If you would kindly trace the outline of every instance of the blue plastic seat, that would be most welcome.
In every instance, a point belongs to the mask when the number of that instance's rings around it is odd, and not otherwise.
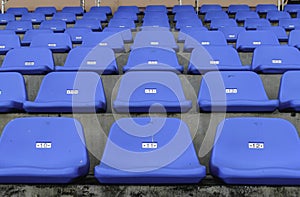
[[[118,74],[118,68],[113,50],[111,48],[105,47],[97,47],[93,48],[85,47],[77,47],[75,48],[74,48],[69,52],[65,62],[64,66],[57,66],[55,67],[56,71],[91,71],[96,72],[100,74]]]
[[[101,23],[97,20],[93,19],[80,19],[82,20],[77,20],[75,23],[74,28],[88,28],[92,30],[93,31],[101,31],[102,29]]]
[[[221,11],[222,9],[221,5],[217,4],[203,4],[200,8],[200,13],[203,14],[204,14],[210,11]]]
[[[136,26],[133,20],[127,19],[111,19],[108,24],[108,27],[112,27],[125,28],[130,28],[131,30],[135,30],[136,28]]]
[[[3,73],[0,73],[0,87],[1,91],[0,98],[0,112],[2,113],[19,111],[23,111],[23,103],[27,100],[27,96],[25,82],[23,77],[21,74],[14,72],[7,72]]]
[[[172,13],[175,14],[179,13],[180,12],[195,12],[195,10],[194,6],[190,5],[174,5],[172,9]]]
[[[1,156],[0,175],[0,183],[68,183],[81,177],[86,176],[89,170],[89,163],[88,152],[86,149],[84,134],[82,126],[78,121],[72,118],[62,117],[27,117],[23,118],[16,118],[9,122],[5,127],[2,133],[0,141]],[[70,141],[71,143],[66,143],[66,139]]]
[[[168,20],[154,19],[147,19],[149,20],[144,20],[143,23],[142,27],[161,27],[170,28],[170,25]]]
[[[29,30],[33,29],[31,21],[9,21],[7,24],[5,29],[8,30],[13,30],[17,33],[22,33],[22,34]]]
[[[13,14],[5,13],[4,14],[0,14],[0,24],[3,25],[4,25],[11,21],[15,21],[15,16]]]
[[[172,33],[168,31],[142,31],[137,33],[132,46],[131,47],[132,50],[136,48],[143,47],[157,47],[170,48],[175,50],[176,51],[180,50],[179,49],[178,45],[177,45],[174,37]]]
[[[278,100],[279,98],[279,110],[282,111],[294,111],[299,112],[300,110],[300,103],[299,86],[300,72],[298,71],[286,71],[282,76],[280,86]]]
[[[28,101],[24,103],[23,107],[27,112],[42,113],[86,113],[106,110],[106,99],[103,87],[101,78],[97,73],[91,72],[53,72],[46,75],[43,80],[41,84],[39,92],[34,101]]]
[[[48,21],[43,21],[40,25],[39,29],[45,29],[52,30],[54,32],[60,33],[64,32],[67,27],[66,23],[64,21],[60,20],[46,20]]]
[[[31,21],[33,25],[34,24],[39,24],[43,21],[46,20],[45,15],[41,13],[29,13],[22,15],[21,20],[24,21]]]
[[[60,20],[66,22],[67,24],[74,23],[75,23],[76,19],[76,17],[75,13],[63,12],[58,12],[54,14],[52,18],[52,20]]]
[[[197,18],[194,18],[190,19],[182,19],[178,21],[177,22],[175,26],[175,29],[178,30],[182,29],[183,28],[193,28],[202,27],[203,25],[201,19]]]
[[[49,48],[52,52],[61,53],[67,52],[72,49],[72,44],[71,39],[69,35],[65,33],[48,33],[50,34],[42,33],[44,34],[39,34],[32,38],[32,40],[30,44],[30,47],[44,47]]]
[[[197,19],[199,18],[197,14],[196,13],[196,12],[187,11],[184,11],[176,13],[175,17],[174,15],[174,21],[176,21],[174,22],[179,21],[183,19]]]
[[[51,6],[44,6],[42,7],[37,7],[34,12],[37,13],[41,13],[45,15],[46,16],[53,16],[57,11],[55,7]]]
[[[134,21],[138,21],[138,17],[136,13],[132,12],[130,12],[118,11],[114,13],[113,18],[116,19],[129,19]]]
[[[292,30],[298,27],[300,27],[300,18],[292,18],[288,19],[284,18],[285,19],[280,19],[279,21],[279,25],[277,26],[282,26],[284,29],[290,31],[288,30]]]
[[[182,120],[175,118],[163,118],[154,117],[150,118],[123,118],[118,120],[112,125],[100,164],[95,167],[95,176],[99,182],[107,184],[168,184],[199,183],[206,174],[206,168],[199,163],[197,155],[193,145],[188,126]],[[138,131],[142,131],[143,135],[138,134]]]
[[[19,48],[20,46],[20,39],[18,35],[14,34],[0,34],[0,55],[4,55],[5,54],[10,50],[15,48]]]
[[[44,74],[53,70],[54,70],[54,61],[52,56],[52,52],[49,49],[45,48],[35,48],[23,47],[21,48],[16,48],[9,51],[8,52],[5,57],[1,67],[0,71],[5,71],[18,72],[22,74]]]
[[[255,30],[259,27],[271,27],[271,22],[270,24],[269,20],[262,18],[249,18],[245,19],[244,23],[244,27],[248,30]]]
[[[288,4],[284,6],[284,11],[291,13],[298,13],[296,12],[300,11],[300,5],[298,4]]]
[[[253,54],[252,65],[252,69],[257,72],[268,73],[284,73],[285,71],[292,70],[300,70],[300,55],[299,51],[295,48],[290,46],[260,46],[255,49]]]
[[[250,66],[243,66],[237,52],[233,47],[229,46],[213,46],[203,47],[199,46],[201,47],[197,47],[192,51],[189,64],[188,67],[188,73],[193,74],[201,74],[205,73],[209,71],[220,71],[233,70],[231,71],[240,70],[250,70]]]
[[[97,20],[101,22],[107,22],[107,15],[105,13],[101,13],[100,11],[100,13],[94,12],[87,12],[86,14],[85,12],[82,18],[83,19],[93,19]]]
[[[50,30],[46,29],[34,29],[30,30],[27,30],[25,34],[24,35],[23,40],[22,38],[21,44],[25,46],[29,46],[33,38],[34,37],[39,34],[46,34],[53,33],[53,31],[49,29]]]
[[[11,30],[6,30],[4,29],[0,31],[0,34],[7,34],[16,35],[15,31]]]
[[[149,47],[144,47],[140,48],[137,48],[131,51],[126,65],[123,68],[123,72],[139,70],[140,71],[168,71],[183,72],[183,66],[179,65],[175,51],[172,49],[165,48]]]
[[[266,16],[267,19],[272,22],[277,22],[281,19],[290,19],[291,17],[289,13],[285,11],[280,11],[276,10],[278,11],[269,11]]]
[[[174,72],[164,71],[135,71],[133,72],[126,72],[122,77],[116,99],[113,104],[113,109],[118,113],[129,113],[127,112],[142,113],[154,112],[161,113],[168,112],[175,113],[182,112],[182,113],[186,112],[190,110],[192,106],[192,102],[186,99],[183,90],[180,79]]]
[[[251,71],[212,71],[214,72],[209,72],[204,75],[201,83],[198,98],[198,104],[201,111],[214,112],[273,112],[278,106],[278,100],[269,100],[264,88],[262,81],[258,74]]]
[[[256,47],[263,45],[268,45],[275,46],[280,45],[280,44],[277,37],[273,31],[267,30],[263,30],[259,31],[244,31],[239,33],[236,44],[236,49],[239,51],[245,52],[249,52],[253,51]]]
[[[90,47],[103,46],[111,48],[117,53],[121,53],[125,51],[124,43],[121,35],[117,33],[111,32],[92,32],[94,33],[90,33],[89,36],[83,38],[82,45],[82,46],[86,47]]]
[[[256,28],[258,29],[256,30],[270,30],[274,32],[277,37],[279,41],[283,41],[284,42],[288,41],[288,36],[284,28],[280,26],[260,26]]]
[[[230,26],[226,27],[221,27],[217,29],[222,32],[224,35],[228,43],[229,42],[236,42],[236,41],[238,37],[239,33],[246,31],[244,27],[236,26],[237,27],[233,26]]]
[[[210,11],[206,13],[204,19],[205,22],[210,22],[214,19],[228,19],[229,17],[225,11]]]
[[[250,7],[248,5],[244,4],[232,4],[228,6],[228,10],[227,10],[229,14],[236,14],[238,12],[250,11]]]
[[[208,31],[208,29],[207,28],[202,26],[203,27],[197,27],[191,28],[185,27],[187,28],[181,28],[178,34],[178,37],[177,42],[181,43],[184,42],[185,42],[187,35],[188,37],[191,32],[196,32],[201,33],[201,31]]]
[[[66,32],[71,38],[72,43],[75,44],[81,44],[85,36],[86,37],[90,35],[88,34],[92,33],[92,30],[89,28],[81,28],[75,27],[73,28],[68,28],[65,30],[65,34]]]
[[[247,19],[258,19],[260,18],[257,12],[253,11],[238,11],[235,15],[235,17],[236,21],[241,22],[245,21]]]
[[[23,7],[11,7],[7,9],[6,13],[12,14],[17,17],[19,17],[23,15],[23,14],[27,14],[29,12],[28,9],[29,8]]]
[[[157,11],[156,12],[155,11],[146,13],[145,14],[142,20],[144,21],[151,20],[160,20],[169,21],[168,15],[166,13]]]
[[[217,129],[210,162],[210,171],[212,175],[222,180],[228,184],[273,185],[300,185],[300,176],[299,171],[300,161],[298,156],[298,151],[300,147],[299,138],[296,128],[287,120],[279,118],[266,118],[244,117],[238,118],[230,118],[226,119],[220,123]]]
[[[105,13],[107,15],[111,15],[112,13],[111,7],[109,6],[92,6],[89,11],[89,12],[100,13]]]
[[[204,31],[199,34],[196,32],[191,32],[186,38],[184,45],[183,51],[187,52],[191,52],[195,47],[200,46],[226,46],[227,44],[226,38],[225,37],[223,33],[219,31]]]
[[[124,43],[128,43],[133,42],[133,37],[131,31],[132,30],[128,28],[127,30],[127,28],[117,27],[107,27],[102,31],[105,32],[112,32],[120,34],[124,42]]]
[[[211,20],[210,27],[211,30],[217,30],[222,27],[236,27],[238,26],[236,21],[233,19],[220,19],[219,18]]]
[[[170,29],[171,28],[166,27],[152,26],[141,26],[140,29],[142,31],[168,31],[169,33]]]
[[[300,30],[294,30],[290,32],[288,41],[288,45],[294,47],[298,48],[299,50],[300,48],[300,34],[299,36]]]
[[[63,8],[62,11],[63,12],[68,13],[72,13],[76,15],[77,16],[83,15],[84,11],[82,7],[80,6],[67,6]]]
[[[278,9],[276,5],[274,4],[257,4],[256,7],[256,12],[260,14],[265,14],[269,12],[270,11],[278,11]]]
[[[117,10],[117,11],[128,12],[132,12],[137,14],[140,13],[139,8],[136,6],[119,6]]]
[[[168,13],[167,7],[164,5],[147,5],[144,12],[146,13],[149,12],[161,12]]]

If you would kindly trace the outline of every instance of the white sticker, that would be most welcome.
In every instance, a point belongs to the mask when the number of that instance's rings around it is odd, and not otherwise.
[[[227,93],[225,94],[237,94],[238,92],[239,91],[235,88],[226,88],[225,92]]]
[[[38,20],[33,18],[32,21],[32,22],[36,22]]]
[[[294,28],[294,25],[290,24],[292,25],[289,25],[290,28]]]
[[[157,63],[159,62],[154,60],[150,60],[149,59],[148,64],[155,65],[159,64]]]
[[[66,92],[67,95],[78,95],[79,94],[79,90],[77,89],[67,89]]]
[[[210,63],[212,65],[219,65],[220,62],[217,60],[211,60]]]
[[[234,38],[237,37],[233,34],[230,34],[229,37],[230,38]]]
[[[58,29],[56,27],[51,27],[50,29],[54,30]]]
[[[125,26],[123,25],[118,26],[121,28],[125,28]]]
[[[259,41],[255,41],[254,40],[253,45],[261,45],[261,42]]]
[[[274,64],[281,64],[282,62],[282,60],[278,59],[273,59],[272,62]]]
[[[201,45],[210,45],[210,42],[208,41],[205,41],[201,42]]]
[[[6,48],[5,45],[0,45],[0,49],[2,49]]]
[[[159,45],[159,42],[153,42],[155,41],[151,42],[150,41],[150,45]]]
[[[39,149],[51,149],[52,147],[52,143],[50,142],[36,142],[36,148]]]
[[[107,46],[109,44],[105,42],[102,42],[98,44],[101,46]]]
[[[96,65],[97,61],[96,63],[96,60],[89,60],[85,63],[87,63],[87,65]]]
[[[82,38],[82,36],[76,36],[75,39],[77,40],[81,40]]]
[[[142,148],[145,149],[157,149],[158,145],[156,142],[148,142],[150,143],[146,142],[143,142],[142,144]]]
[[[157,92],[158,91],[154,88],[146,88],[144,92],[146,93],[144,94],[156,94]]]
[[[20,27],[21,28],[18,28],[16,29],[20,31],[24,29]]]
[[[23,64],[26,66],[34,66],[35,64],[35,62],[33,61],[27,61]]]
[[[56,47],[57,46],[56,43],[48,43],[48,46],[51,47]]]
[[[248,148],[251,149],[264,149],[264,143],[262,142],[249,142],[248,144]]]

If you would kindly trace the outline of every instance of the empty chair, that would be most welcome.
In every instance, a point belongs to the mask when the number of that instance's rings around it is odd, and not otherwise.
[[[169,21],[165,20],[159,20],[153,19],[151,20],[144,20],[142,27],[161,27],[170,28],[170,26]]]
[[[142,26],[140,27],[141,31],[170,31],[170,28],[166,27],[152,26]]]
[[[146,13],[149,12],[162,12],[167,13],[168,11],[165,5],[147,5],[144,12]]]
[[[260,14],[265,14],[269,12],[270,11],[278,11],[278,9],[276,5],[274,4],[259,4],[257,5],[256,6],[256,12]]]
[[[20,46],[20,39],[18,35],[12,34],[0,34],[0,55],[4,55],[5,54],[10,50],[14,48],[19,48]]]
[[[288,36],[284,28],[280,26],[259,26],[258,25],[257,30],[269,30],[274,32],[277,37],[279,41],[283,41],[284,42],[288,41]]]
[[[67,23],[75,23],[76,19],[76,15],[74,13],[64,12],[58,12],[54,14],[52,18],[52,20],[61,20]]]
[[[107,20],[107,15],[105,13],[99,12],[101,13],[93,12],[87,12],[89,13],[84,13],[83,17],[81,18],[84,19],[92,19],[97,20],[101,22],[106,22]]]
[[[17,33],[24,33],[28,30],[31,30],[32,29],[32,25],[31,21],[9,21],[7,24],[5,29],[8,30],[12,30],[16,32]]]
[[[279,22],[279,26],[281,26],[286,30],[292,30],[298,27],[300,27],[300,18],[292,18],[286,19],[288,18],[282,18],[284,19],[280,19]]]
[[[81,28],[75,27],[73,28],[68,28],[65,30],[65,34],[66,32],[70,37],[73,44],[81,44],[84,38],[85,37],[89,36],[89,34],[93,31],[89,28]]]
[[[101,23],[97,20],[93,19],[80,19],[82,20],[77,20],[75,23],[74,28],[88,28],[92,30],[93,31],[101,31],[102,29]]]
[[[277,37],[274,32],[266,30],[262,30],[260,31],[244,31],[239,33],[236,44],[236,48],[238,51],[247,52],[252,51],[257,47],[263,45],[269,45],[273,46],[280,45],[280,44]]]
[[[178,37],[177,42],[181,43],[184,42],[185,42],[187,35],[188,37],[191,32],[196,32],[201,33],[201,31],[208,31],[208,29],[207,28],[202,26],[203,27],[187,28],[189,27],[183,28],[181,28],[179,34],[178,32]]]
[[[205,22],[209,22],[213,20],[214,19],[227,19],[229,18],[226,12],[224,11],[210,11],[206,13],[204,19]]]
[[[171,48],[178,52],[179,48],[172,33],[168,31],[142,31],[137,33],[132,46],[131,47],[132,50],[136,48],[143,47],[149,47],[151,46],[156,47],[160,47]]]
[[[137,48],[131,51],[126,65],[122,68],[124,72],[135,70],[148,71],[146,70],[159,71],[159,70],[166,71],[172,71],[183,72],[183,66],[179,65],[175,51],[172,49],[165,48],[149,47],[144,47],[140,48]]]
[[[175,28],[177,30],[179,30],[183,28],[195,28],[202,27],[203,25],[201,19],[197,18],[194,18],[190,19],[182,19],[176,23]]]
[[[37,7],[34,12],[37,13],[41,13],[45,15],[46,16],[53,16],[57,11],[55,7],[51,6],[45,6],[43,7]]]
[[[65,33],[51,33],[47,34],[45,33],[43,34],[39,34],[32,38],[32,40],[30,44],[30,47],[45,47],[49,48],[52,52],[60,53],[68,52],[71,48],[72,50],[72,44],[71,39],[69,35]]]
[[[204,14],[210,11],[221,11],[222,9],[221,5],[217,4],[203,4],[200,8],[200,13],[203,14]]]
[[[176,13],[175,17],[174,15],[174,19],[175,23],[177,21],[179,21],[183,19],[197,19],[199,18],[197,14],[195,13],[197,12],[183,11],[182,12]]]
[[[227,19],[229,18],[222,19],[216,18],[218,19],[213,19],[210,24],[210,29],[213,30],[217,30],[222,27],[236,27],[238,26],[236,21],[233,19]]]
[[[113,104],[113,108],[116,112],[121,113],[131,112],[138,113],[146,113],[150,112],[159,113],[170,112],[175,113],[182,112],[186,112],[190,110],[192,106],[192,102],[186,99],[182,87],[181,82],[179,78],[174,72],[164,71],[136,71],[132,72],[126,72],[122,77],[116,99]]]
[[[13,14],[5,13],[4,14],[0,14],[0,25],[4,25],[8,23],[10,21],[15,21],[15,16]]]
[[[248,30],[255,30],[259,27],[270,27],[271,25],[271,24],[267,19],[261,18],[247,18],[246,20],[245,18],[244,27]]]
[[[80,6],[67,6],[63,8],[62,11],[63,12],[68,13],[72,13],[76,15],[76,16],[83,15],[84,11],[82,7]]]
[[[28,8],[24,7],[11,7],[7,9],[6,13],[12,14],[17,17],[19,17],[23,15],[24,14],[28,13]]]
[[[251,71],[212,71],[214,72],[209,72],[204,75],[201,83],[198,98],[198,103],[200,110],[204,111],[239,112],[271,112],[275,110],[278,106],[278,100],[269,100],[264,88],[262,81],[258,74]]]
[[[195,12],[195,10],[193,6],[191,5],[174,5],[172,9],[172,13],[175,14],[179,13],[180,12]]]
[[[1,67],[0,71],[6,71],[19,72],[22,74],[44,74],[53,70],[54,68],[54,63],[51,51],[49,49],[45,48],[35,48],[24,47],[20,48],[16,48],[9,51],[8,52],[5,57]]]
[[[91,71],[96,72],[100,74],[118,74],[118,68],[113,50],[111,48],[105,47],[97,47],[93,48],[85,47],[76,47],[69,52],[65,62],[64,66],[56,66],[56,71]]]
[[[89,163],[88,152],[86,149],[84,134],[81,124],[76,120],[72,118],[62,117],[25,117],[14,119],[7,124],[2,133],[0,143],[1,150],[0,183],[68,183],[81,177],[86,176],[89,170]],[[66,139],[70,141],[71,143],[66,143]]]
[[[288,41],[288,45],[291,46],[295,47],[299,49],[300,49],[300,30],[294,30],[290,32]]]
[[[27,112],[42,113],[74,113],[78,112],[81,113],[100,111],[106,111],[106,99],[102,83],[100,76],[96,73],[92,72],[53,72],[48,74],[44,77],[40,87],[40,89],[34,101],[29,101],[25,102],[23,107]]]
[[[137,14],[140,12],[138,7],[136,6],[119,6],[117,10],[117,11],[128,12],[133,12]]]
[[[121,53],[125,51],[124,43],[121,35],[117,33],[111,32],[92,32],[94,33],[90,33],[89,36],[83,38],[82,45],[82,46],[86,47],[90,47],[103,46],[111,48],[115,51],[113,52]]]
[[[209,71],[216,71],[233,70],[231,71],[238,70],[250,70],[250,66],[243,66],[237,52],[233,47],[229,46],[211,46],[207,47],[197,47],[192,51],[189,64],[188,67],[188,73],[193,74],[201,74],[205,73]]]
[[[8,112],[23,111],[23,103],[27,100],[27,96],[25,82],[23,77],[21,74],[14,72],[7,72],[3,73],[0,73],[0,87],[1,91],[0,98],[0,112],[4,113]]]
[[[136,13],[134,12],[126,12],[118,11],[114,13],[113,18],[116,19],[129,19],[134,21],[138,21],[138,17]]]
[[[244,4],[232,4],[228,6],[228,10],[227,10],[229,14],[236,14],[238,12],[245,12],[250,11],[250,7],[248,5]]]
[[[239,33],[246,31],[244,27],[236,26],[237,27],[233,26],[227,26],[229,27],[225,26],[227,27],[222,27],[218,28],[219,32],[220,30],[224,35],[228,43],[229,42],[236,42],[236,41],[238,37]]]
[[[111,19],[108,24],[108,27],[112,27],[125,28],[129,28],[133,30],[135,30],[136,26],[133,20],[127,19]]]
[[[236,13],[235,17],[236,21],[241,22],[245,21],[247,19],[258,19],[260,18],[258,14],[259,13],[257,13],[254,11],[240,11]]]
[[[34,37],[39,34],[46,34],[53,33],[53,31],[49,29],[34,29],[30,30],[27,30],[25,34],[24,35],[23,40],[22,38],[21,44],[24,46],[29,46],[33,38]]]
[[[100,13],[106,13],[104,14],[108,15],[112,14],[112,10],[111,10],[110,6],[92,6],[89,11],[89,12]]]
[[[43,21],[46,20],[45,17],[45,15],[41,13],[28,13],[23,15],[22,14],[21,20],[26,21],[31,21],[33,25],[34,24],[39,24]]]
[[[105,32],[113,32],[121,35],[122,39],[123,39],[124,43],[128,43],[133,41],[133,37],[130,29],[119,27],[107,27],[102,31]]]
[[[210,170],[212,175],[222,180],[228,184],[272,185],[299,185],[300,176],[299,171],[300,160],[297,156],[300,147],[298,134],[296,128],[287,120],[279,118],[238,117],[240,118],[228,118],[221,122],[217,128],[216,135],[212,151],[210,163]]]
[[[40,25],[39,29],[46,29],[51,30],[55,32],[59,32],[58,33],[64,32],[67,27],[66,23],[64,21],[60,20],[46,20],[48,21],[43,21]]]
[[[268,73],[283,73],[288,70],[300,70],[300,55],[299,51],[295,48],[290,46],[260,46],[255,49],[253,54],[252,65],[252,69],[257,72]]]
[[[298,4],[288,4],[284,6],[284,11],[291,13],[298,13],[296,12],[300,11],[300,5]]]
[[[204,31],[199,34],[196,32],[192,32],[187,36],[185,41],[183,50],[186,52],[191,52],[195,47],[200,46],[215,46],[217,45],[222,46],[226,46],[227,44],[226,38],[225,37],[223,33],[219,31]]]
[[[278,11],[269,11],[266,16],[267,19],[272,22],[277,22],[282,19],[290,19],[291,17],[289,13],[285,11],[280,11],[276,10]]]
[[[188,126],[182,120],[175,118],[165,118],[153,117],[151,118],[123,118],[118,120],[112,125],[100,164],[95,167],[95,176],[99,182],[107,184],[151,184],[198,183],[206,174],[205,166],[203,166],[199,163],[196,152],[193,145]],[[143,134],[137,134],[140,130]]]

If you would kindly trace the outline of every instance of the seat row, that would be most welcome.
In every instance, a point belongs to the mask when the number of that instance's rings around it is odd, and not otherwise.
[[[152,184],[199,183],[206,175],[206,167],[200,164],[190,134],[189,128],[184,121],[176,118],[142,117],[138,118],[123,118],[116,121],[111,127],[100,163],[94,169],[94,176],[99,182],[109,184]],[[277,118],[263,118],[241,117],[239,118],[228,118],[221,122],[216,130],[215,141],[213,145],[210,163],[210,170],[211,174],[229,184],[296,185],[300,184],[299,164],[300,160],[297,156],[300,148],[299,136],[294,126],[286,120]],[[0,138],[1,163],[0,168],[0,183],[69,183],[87,175],[90,167],[88,152],[85,141],[84,130],[80,122],[73,118],[59,117],[28,117],[11,120],[5,127]],[[64,143],[66,138],[73,143]]]

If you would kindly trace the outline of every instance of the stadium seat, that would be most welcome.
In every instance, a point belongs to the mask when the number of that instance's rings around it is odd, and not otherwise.
[[[279,110],[282,111],[294,111],[298,112],[300,111],[300,107],[299,82],[300,72],[298,71],[286,71],[282,76],[280,86],[278,100],[279,98]]]
[[[131,47],[132,50],[136,48],[143,47],[151,47],[149,46],[156,47],[171,48],[178,52],[179,48],[172,33],[168,31],[140,31],[142,32],[137,32],[133,45]]]
[[[259,4],[257,5],[256,6],[256,12],[260,14],[265,14],[269,12],[270,11],[278,11],[278,9],[276,5],[274,4]]]
[[[83,15],[84,11],[82,7],[80,6],[67,6],[63,8],[62,11],[63,12],[68,13],[72,13],[76,15],[77,16]]]
[[[196,32],[191,32],[186,38],[184,45],[183,51],[186,52],[191,52],[195,47],[200,46],[226,46],[227,44],[226,38],[225,37],[223,33],[219,31],[204,31],[199,34]]]
[[[250,70],[250,66],[243,66],[237,52],[233,47],[229,46],[213,46],[203,47],[199,46],[201,47],[197,47],[192,51],[189,64],[188,67],[188,73],[193,74],[201,74],[205,73],[209,71],[216,71],[233,70],[231,71],[238,70]]]
[[[20,46],[20,39],[18,35],[14,34],[0,34],[0,55],[4,55],[10,50],[14,48],[19,48]]]
[[[139,8],[136,6],[119,6],[117,10],[117,11],[128,12],[132,12],[136,14],[140,13]]]
[[[26,13],[28,14],[23,14],[21,18],[22,21],[31,21],[32,24],[40,24],[42,21],[46,20],[45,15],[41,13]]]
[[[94,33],[90,33],[89,36],[85,37],[83,37],[82,46],[86,47],[90,47],[103,46],[111,48],[117,53],[121,53],[125,52],[125,49],[123,40],[121,35],[113,32],[92,32]]]
[[[34,101],[28,101],[24,103],[23,107],[27,112],[32,113],[78,113],[90,113],[98,111],[106,111],[106,99],[102,83],[100,76],[96,73],[92,72],[53,72],[46,75],[43,80],[41,84],[39,92]]]
[[[267,19],[272,22],[277,22],[282,19],[290,19],[291,17],[289,13],[285,11],[280,11],[276,10],[278,11],[269,11],[266,16],[266,20]]]
[[[141,48],[137,48],[131,51],[126,65],[123,68],[123,72],[139,70],[142,71],[168,71],[183,72],[183,66],[179,65],[175,51],[173,49],[157,47],[143,47]]]
[[[255,30],[259,27],[271,27],[271,23],[266,19],[262,18],[247,18],[246,20],[245,18],[244,24],[244,28],[245,26],[246,30]]]
[[[48,21],[43,21],[40,25],[39,29],[46,29],[54,31],[52,32],[60,33],[64,32],[67,27],[66,23],[64,21],[60,20],[46,20]]]
[[[253,51],[256,47],[263,45],[270,45],[275,46],[280,45],[280,44],[277,37],[274,32],[273,32],[269,30],[262,30],[260,31],[244,31],[239,33],[236,44],[236,49],[239,51],[245,52],[249,52]]]
[[[168,20],[154,19],[156,18],[152,19],[144,20],[143,23],[142,28],[145,27],[161,27],[170,28],[170,25]]]
[[[253,58],[252,63],[252,69],[257,72],[268,73],[284,73],[285,71],[292,70],[300,70],[300,55],[299,51],[295,48],[290,46],[260,46],[254,50]]]
[[[15,16],[13,14],[5,13],[4,14],[0,14],[0,25],[5,25],[9,22],[11,21],[15,21]]]
[[[201,33],[201,31],[208,31],[208,29],[207,28],[202,26],[203,27],[197,27],[191,28],[189,27],[181,28],[178,34],[178,37],[177,42],[181,43],[184,42],[185,42],[187,36],[189,36],[190,32],[196,32]]]
[[[86,14],[85,12],[82,18],[83,19],[91,19],[98,20],[100,22],[107,22],[107,15],[105,13],[99,12],[101,13],[93,12],[87,12]]]
[[[136,26],[133,20],[127,19],[111,19],[108,24],[108,27],[112,27],[125,28],[130,28],[131,30],[135,30],[136,28]]]
[[[141,26],[140,29],[142,31],[166,31],[170,32],[170,28],[166,27],[152,26]]]
[[[130,112],[139,113],[146,113],[150,112],[159,113],[169,112],[173,113],[180,112],[184,113],[190,110],[192,106],[192,102],[190,100],[186,100],[181,83],[180,79],[174,72],[162,71],[135,71],[133,72],[127,72],[122,76],[118,92],[116,99],[113,104],[113,109],[118,113],[126,113]]]
[[[294,30],[290,32],[288,41],[288,45],[294,47],[298,48],[299,50],[300,48],[300,34],[299,36],[300,30]]]
[[[247,19],[258,19],[260,18],[258,14],[259,13],[257,13],[254,11],[238,11],[235,15],[235,20],[238,22],[242,22],[246,20]]]
[[[74,28],[88,28],[92,30],[93,31],[101,31],[102,29],[101,23],[98,20],[94,19],[79,19],[81,20],[77,20],[74,25]]]
[[[222,180],[227,184],[260,185],[300,185],[300,180],[299,167],[300,161],[298,156],[298,151],[300,147],[298,134],[296,128],[287,120],[279,118],[267,118],[245,117],[228,118],[221,122],[217,129],[210,162],[210,171],[212,175]]]
[[[16,33],[20,33],[22,34],[26,32],[28,30],[29,30],[33,29],[31,21],[22,21],[18,20],[20,21],[9,21],[7,24],[5,29],[8,30],[12,30],[16,32]]]
[[[65,30],[65,34],[66,32],[71,38],[71,40],[73,44],[81,44],[83,40],[83,38],[89,36],[90,33],[92,33],[92,30],[89,28],[68,28]]]
[[[294,29],[298,27],[300,27],[300,18],[292,18],[288,19],[284,18],[279,20],[279,25],[277,26],[282,26],[285,30],[289,31]]]
[[[214,19],[227,19],[229,18],[226,12],[224,11],[210,11],[206,13],[204,19],[205,22],[210,22]]]
[[[206,174],[206,168],[199,163],[197,155],[193,145],[188,126],[182,120],[175,118],[165,118],[154,117],[150,118],[123,118],[118,120],[112,125],[100,164],[95,167],[95,176],[99,182],[106,184],[175,184],[199,183]],[[143,134],[138,134],[140,130]]]
[[[124,43],[128,43],[133,42],[133,37],[130,29],[119,27],[107,27],[102,31],[105,32],[113,32],[117,34],[120,34],[122,38]]]
[[[44,34],[39,34],[32,38],[32,40],[30,44],[30,47],[45,47],[49,48],[52,52],[58,53],[62,53],[67,52],[72,49],[72,44],[71,39],[69,35],[65,33],[48,33],[50,34],[42,33]]]
[[[288,41],[288,36],[284,28],[279,26],[259,26],[258,25],[257,30],[270,30],[274,32],[280,42],[284,42]]]
[[[147,5],[144,11],[144,13],[151,12],[161,12],[168,13],[167,7],[164,5]]]
[[[0,34],[5,34],[16,35],[15,31],[11,30],[6,30],[4,29],[0,31]]]
[[[300,11],[300,5],[298,4],[288,4],[284,6],[284,11],[291,13],[298,13],[296,12]]]
[[[229,14],[236,14],[238,12],[245,12],[250,11],[250,7],[248,5],[244,4],[232,4],[228,6],[228,10],[227,10]]]
[[[0,141],[1,156],[0,175],[0,183],[7,183],[68,183],[82,177],[86,176],[89,170],[89,161],[88,152],[86,148],[83,129],[80,123],[76,120],[72,118],[62,117],[25,117],[14,119],[7,124],[3,130]],[[73,143],[66,143],[67,140]]]
[[[5,57],[3,62],[0,71],[3,71],[18,72],[22,74],[44,74],[50,72],[55,69],[54,68],[54,63],[52,55],[52,53],[49,49],[45,48],[35,48],[24,47],[20,48],[16,48],[9,51],[8,52]]]
[[[24,14],[28,13],[28,11],[29,13],[28,8],[24,7],[11,7],[7,9],[6,13],[12,14],[16,17],[20,17]]]
[[[228,27],[221,27],[217,29],[222,32],[224,35],[228,43],[229,42],[236,42],[236,41],[238,37],[239,33],[246,31],[244,27],[239,27],[241,26],[233,27],[235,26],[231,27],[230,26]]]
[[[210,11],[221,11],[222,9],[221,5],[217,4],[203,4],[200,8],[200,13],[203,14],[204,14]]]
[[[174,19],[175,23],[177,21],[179,21],[183,19],[199,19],[198,14],[197,16],[196,12],[186,11],[181,11],[183,12],[176,13],[175,17],[174,15]]]
[[[53,16],[57,11],[55,7],[53,6],[46,6],[44,7],[37,7],[34,12],[37,13],[41,13],[45,15],[46,16]]]
[[[179,13],[180,12],[195,12],[195,10],[193,6],[191,5],[174,5],[172,9],[172,13],[175,14]]]
[[[3,113],[21,111],[23,111],[23,103],[27,100],[27,96],[25,82],[23,77],[21,74],[14,72],[7,72],[3,73],[0,73],[0,87],[1,91],[0,98],[0,112]]]
[[[53,33],[53,31],[49,29],[34,29],[30,30],[27,30],[25,34],[24,35],[23,40],[22,38],[21,44],[24,46],[29,46],[33,38],[34,37],[39,34],[46,34]]]
[[[197,18],[194,18],[190,19],[182,19],[178,21],[177,22],[175,26],[175,29],[178,30],[182,29],[183,28],[195,28],[202,27],[203,25],[201,19]]]
[[[69,52],[65,62],[64,66],[57,66],[55,67],[56,71],[91,71],[96,72],[100,74],[118,74],[118,68],[113,50],[111,48],[105,47],[97,47],[93,48],[85,47],[77,47],[75,48],[74,48]]]
[[[75,23],[76,19],[76,17],[75,13],[63,12],[58,12],[54,14],[52,18],[52,20],[60,20],[66,22],[68,24],[70,24]]]
[[[278,100],[269,100],[266,93],[261,79],[258,74],[251,71],[212,71],[214,72],[209,72],[204,75],[201,83],[198,98],[198,104],[201,111],[214,112],[258,112],[273,112],[278,106]]]
[[[238,26],[235,20],[231,18],[232,19],[218,19],[220,18],[211,20],[210,27],[211,30],[217,30],[222,27],[236,27]]]
[[[107,15],[111,15],[112,13],[112,11],[110,7],[108,6],[92,6],[89,11],[90,13],[94,12],[95,13],[105,13]]]
[[[132,12],[126,12],[118,11],[114,13],[113,18],[114,19],[128,19],[134,21],[138,21],[138,17],[136,13]]]

